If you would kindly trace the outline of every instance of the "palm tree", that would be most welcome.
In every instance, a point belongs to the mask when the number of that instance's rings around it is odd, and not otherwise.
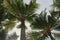
[[[53,7],[57,9],[58,10],[60,10],[60,0],[53,0]]]
[[[56,13],[57,11],[57,13],[60,17],[60,0],[53,0],[52,8],[53,8]]]
[[[58,18],[56,19],[59,19],[60,21],[59,17],[60,19],[60,0],[53,0],[53,2],[52,6],[53,10],[50,12]],[[59,29],[60,27],[60,26],[54,28],[58,30],[59,30],[60,31]],[[60,22],[59,21],[59,23],[60,23]]]
[[[6,37],[6,33],[3,28],[1,24],[3,23],[1,23],[4,19],[4,15],[5,17],[4,13],[4,9],[2,5],[1,5],[3,2],[3,0],[0,0],[0,40],[5,40]]]
[[[3,21],[4,17],[3,18],[4,14],[4,9],[2,5],[1,5],[3,2],[3,0],[0,0],[0,24],[1,26],[1,21]]]
[[[55,12],[50,12],[50,15],[47,15],[46,8],[45,10],[41,12],[38,16],[34,17],[33,21],[31,25],[32,28],[34,29],[38,29],[43,30],[43,34],[48,35],[46,36],[50,36],[51,40],[55,40],[51,34],[51,32],[53,29],[57,29],[55,27],[58,23],[59,25],[58,21],[58,17],[54,16],[54,14],[51,14]]]
[[[9,22],[11,21],[6,21],[7,17],[5,16],[7,16],[5,12],[4,8],[2,4],[3,4],[3,0],[0,0],[0,40],[6,40],[7,32],[8,34],[8,29],[13,29],[11,28],[15,26],[12,25],[16,23]],[[11,23],[13,24],[9,24],[10,23]],[[10,27],[11,25],[12,27]],[[9,26],[8,27],[8,25],[9,25]]]
[[[16,19],[17,17],[17,20],[21,22],[21,26],[20,24],[21,30],[21,40],[26,40],[25,33],[25,27],[26,29],[25,22],[26,20],[31,22],[32,18],[32,16],[33,18],[35,14],[33,13],[37,10],[35,10],[38,6],[36,2],[36,0],[31,0],[29,4],[24,3],[23,0],[4,0],[4,6],[7,12],[11,12],[9,13],[12,14]],[[7,5],[6,6],[6,4],[7,4]]]

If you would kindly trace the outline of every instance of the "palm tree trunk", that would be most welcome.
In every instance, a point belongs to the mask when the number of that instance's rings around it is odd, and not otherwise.
[[[26,36],[25,38],[26,35],[25,34],[25,21],[23,19],[21,22],[21,36],[20,40],[26,40]]]
[[[48,28],[44,28],[46,29],[44,30],[46,35],[49,36],[50,36],[51,40],[55,40],[51,34],[51,32],[50,28],[46,27]]]
[[[0,40],[6,40],[7,33],[6,32],[4,28],[3,30],[3,25],[2,27],[1,22],[3,20],[0,20]]]
[[[0,39],[2,40],[6,40],[6,38],[7,34],[6,34],[5,30],[2,30],[0,34]]]
[[[50,36],[51,40],[55,40],[51,34]]]

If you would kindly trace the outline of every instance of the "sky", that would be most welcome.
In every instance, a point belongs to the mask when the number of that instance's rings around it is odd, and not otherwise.
[[[46,7],[48,11],[49,10],[51,5],[52,3],[53,5],[53,1],[51,0],[37,0],[37,3],[41,4],[40,5],[38,12],[38,13],[45,9]]]
[[[37,13],[39,13],[46,8],[49,10],[51,5],[52,3],[53,5],[53,0],[37,0],[38,5],[39,3],[39,9],[38,7]],[[30,1],[28,0],[24,0],[24,2],[28,4]]]
[[[48,10],[49,10],[51,5],[53,2],[52,0],[37,0],[38,5],[39,3],[39,7],[36,12],[37,13],[39,13],[46,8],[48,9],[47,11],[48,13]],[[19,38],[16,40],[20,40],[20,30],[18,29],[17,31],[16,27],[13,31],[16,31],[17,35],[19,35]],[[29,0],[24,0],[24,2],[28,4],[29,2]],[[28,24],[28,26],[29,26],[28,22],[26,25]],[[28,28],[29,30],[29,27]],[[10,32],[11,34],[11,31]]]

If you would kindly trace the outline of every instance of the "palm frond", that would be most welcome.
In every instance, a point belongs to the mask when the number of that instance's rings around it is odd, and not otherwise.
[[[45,40],[46,36],[44,35],[40,32],[30,32],[32,33],[27,33],[27,40]]]
[[[13,29],[15,26],[16,22],[10,21],[5,21],[1,23],[3,24],[2,25],[5,27],[6,31]]]
[[[36,17],[34,18],[31,26],[33,27],[31,28],[37,28],[41,29],[47,26],[47,24],[48,26],[46,17],[47,13],[44,11],[42,11],[38,16],[34,16]]]

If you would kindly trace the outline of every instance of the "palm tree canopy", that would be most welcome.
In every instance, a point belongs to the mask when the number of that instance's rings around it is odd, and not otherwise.
[[[59,18],[58,23],[57,21],[58,26],[55,27],[55,29],[60,30],[60,24],[59,26],[60,22],[59,20],[60,20],[60,0],[53,0],[53,9],[52,13],[54,16],[54,13],[57,18],[58,20]]]
[[[53,0],[53,7],[59,9],[60,9],[60,0]]]
[[[53,0],[53,2],[52,6],[55,13],[56,15],[57,13],[60,17],[60,0]]]
[[[33,13],[37,10],[34,9],[38,8],[38,3],[37,5],[36,0],[31,0],[29,4],[24,3],[23,0],[4,0],[4,4],[3,2],[5,10],[6,11],[8,12],[6,16],[6,18],[12,21],[12,20],[16,20],[16,18],[19,22],[20,21],[22,17],[26,20],[30,22],[32,22],[32,19],[36,14]],[[6,4],[7,4],[7,5],[6,6]],[[19,26],[19,28],[20,28],[20,27]]]
[[[42,11],[39,15],[34,18],[31,26],[32,26],[32,28],[44,29],[45,27],[49,27],[50,28],[54,27],[54,26],[58,19],[54,17],[55,16],[50,13],[50,15],[47,15],[47,13],[45,9],[44,11]]]
[[[3,2],[3,0],[0,0],[0,24],[2,20],[3,22],[4,19],[5,14],[4,16],[5,13],[4,12],[4,8],[2,4]]]
[[[33,16],[31,16],[36,14],[33,14],[35,11],[36,8],[39,6],[37,5],[36,0],[31,0],[29,4],[24,3],[23,0],[4,0],[4,6],[8,12],[13,12],[13,14],[19,16],[21,18],[21,15],[23,15],[25,19],[25,18],[28,19]],[[7,5],[6,5],[7,4]],[[28,17],[29,17],[29,18]]]

